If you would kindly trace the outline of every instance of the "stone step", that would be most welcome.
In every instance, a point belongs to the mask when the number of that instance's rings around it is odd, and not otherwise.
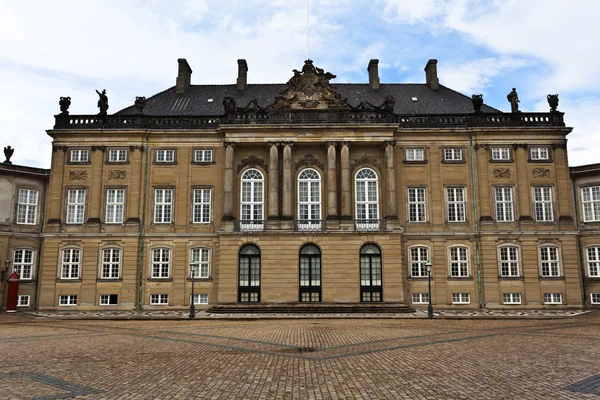
[[[278,304],[224,304],[216,305],[207,310],[208,313],[220,314],[241,313],[255,314],[256,313],[338,313],[342,314],[347,313],[412,313],[416,310],[402,303],[308,303],[280,303]]]

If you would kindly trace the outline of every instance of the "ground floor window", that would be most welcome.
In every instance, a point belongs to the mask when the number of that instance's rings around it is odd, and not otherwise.
[[[455,304],[470,304],[470,293],[452,293],[452,303]]]
[[[544,303],[547,304],[562,304],[562,294],[560,293],[544,293]]]
[[[361,281],[360,286],[361,294],[360,298],[362,302],[379,302],[383,301],[382,296],[382,273],[381,250],[376,244],[365,244],[360,251],[360,277]]]
[[[413,293],[412,296],[412,303],[415,304],[419,304],[428,303],[429,301],[429,294],[427,293]]]
[[[102,294],[104,295],[100,295],[100,305],[117,305],[118,303],[118,295],[116,294]]]
[[[76,306],[77,304],[77,295],[60,295],[59,298],[59,305],[62,306]]]
[[[18,295],[17,302],[17,306],[20,307],[29,307],[30,303],[30,296],[28,295]]]
[[[307,244],[301,248],[300,253],[299,277],[300,289],[300,302],[321,302],[321,253],[319,248],[313,244]]]
[[[591,299],[591,303],[594,304],[600,304],[600,293],[591,293],[590,295]]]
[[[521,294],[519,293],[504,293],[503,296],[503,300],[504,304],[521,304]]]
[[[153,305],[168,305],[168,295],[166,294],[152,294],[150,298],[150,304]]]
[[[208,294],[194,294],[193,299],[193,304],[196,305],[204,305],[208,304]]]
[[[238,287],[238,302],[260,302],[261,266],[261,259],[260,250],[257,246],[250,244],[244,246],[240,249],[239,258]]]

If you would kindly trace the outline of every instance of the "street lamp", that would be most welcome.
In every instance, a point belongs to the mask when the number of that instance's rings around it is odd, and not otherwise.
[[[7,257],[4,261],[5,263],[5,267],[0,276],[0,281],[1,283],[4,279],[5,273],[8,272],[10,263],[10,259],[8,258]]]
[[[194,293],[194,282],[196,269],[195,260],[196,259],[192,258],[191,263],[191,277],[192,281],[191,296],[190,307],[189,318],[194,320],[195,316]]]
[[[431,281],[432,263],[430,259],[428,259],[425,264],[427,269],[428,275],[428,299],[429,301],[427,311],[427,317],[430,319],[434,318],[433,317],[432,297],[431,292]]]

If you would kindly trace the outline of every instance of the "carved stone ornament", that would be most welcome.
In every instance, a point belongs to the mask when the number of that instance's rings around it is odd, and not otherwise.
[[[53,147],[53,152],[60,151],[66,152],[67,150],[67,146],[55,145]]]
[[[365,155],[358,159],[355,159],[354,163],[352,163],[351,168],[353,171],[357,166],[369,165],[379,169],[379,163],[378,163],[376,158]]]
[[[91,150],[94,151],[105,151],[106,147],[107,146],[101,145],[97,145],[99,146],[91,146]]]
[[[382,105],[376,106],[366,101],[360,102],[357,106],[353,107],[354,106],[349,105],[350,109],[354,111],[378,111],[393,112],[396,101],[393,95],[385,95]]]
[[[483,105],[483,95],[481,94],[478,95],[474,94],[472,96],[472,103],[474,108],[474,112],[477,113],[481,113],[481,109]]]
[[[303,158],[303,159],[296,163],[295,167],[296,169],[297,170],[305,166],[315,166],[321,169],[322,170],[324,170],[324,164],[317,159],[313,156],[309,154]]]
[[[511,170],[507,168],[496,168],[493,170],[493,174],[494,178],[500,179],[509,178],[511,177]]]
[[[146,97],[141,96],[137,96],[134,104],[136,110],[136,114],[140,115],[143,114],[143,111],[146,105],[147,101]]]
[[[551,107],[550,112],[557,112],[557,108],[559,103],[559,95],[557,94],[551,95],[553,94],[548,94],[547,96],[547,100],[550,107]]]
[[[88,174],[86,170],[69,170],[69,179],[72,180],[86,180],[88,176]]]
[[[6,159],[5,159],[4,163],[7,164],[12,164],[12,162],[10,160],[14,152],[14,147],[13,149],[10,145],[6,147],[4,147],[4,154]]]
[[[111,246],[121,246],[121,243],[118,241],[110,240],[108,241],[104,241],[102,242],[102,246],[106,247]]]
[[[544,168],[535,168],[532,170],[532,174],[534,178],[550,178],[550,169]]]
[[[71,103],[71,97],[60,97],[59,103],[60,109],[62,115],[67,115],[69,114],[68,109],[70,107]]]
[[[244,167],[248,166],[253,167],[259,166],[266,170],[267,168],[263,160],[258,158],[254,156],[250,156],[249,158],[245,159],[242,160],[241,164],[238,165],[238,170],[237,168],[238,174]]]
[[[259,105],[256,99],[252,100],[244,107],[236,107],[236,101],[233,97],[225,96],[223,102],[224,110],[225,114],[255,114],[259,113],[266,114],[267,110]]]
[[[111,180],[126,179],[126,170],[109,170],[108,179]]]

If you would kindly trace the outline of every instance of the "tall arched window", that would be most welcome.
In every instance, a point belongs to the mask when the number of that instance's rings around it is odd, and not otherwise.
[[[238,302],[260,302],[260,282],[261,278],[260,274],[261,262],[261,258],[260,249],[256,246],[252,244],[247,244],[240,249],[239,256],[238,292]]]
[[[378,230],[379,226],[378,219],[379,219],[378,200],[378,181],[377,174],[371,168],[362,168],[356,173],[355,182],[355,203],[356,217],[355,215],[357,229],[364,230]]]
[[[264,223],[264,176],[258,169],[252,168],[245,171],[242,176],[241,185],[241,217],[240,228],[243,230],[262,230]]]
[[[300,249],[300,264],[299,273],[300,291],[299,289],[300,302],[321,302],[321,253],[319,248],[313,244],[307,244]]]
[[[321,178],[319,174],[315,169],[307,168],[300,173],[298,179],[298,230],[314,230],[320,228],[321,222]]]
[[[361,302],[382,302],[382,273],[381,250],[376,244],[365,244],[360,251]]]

